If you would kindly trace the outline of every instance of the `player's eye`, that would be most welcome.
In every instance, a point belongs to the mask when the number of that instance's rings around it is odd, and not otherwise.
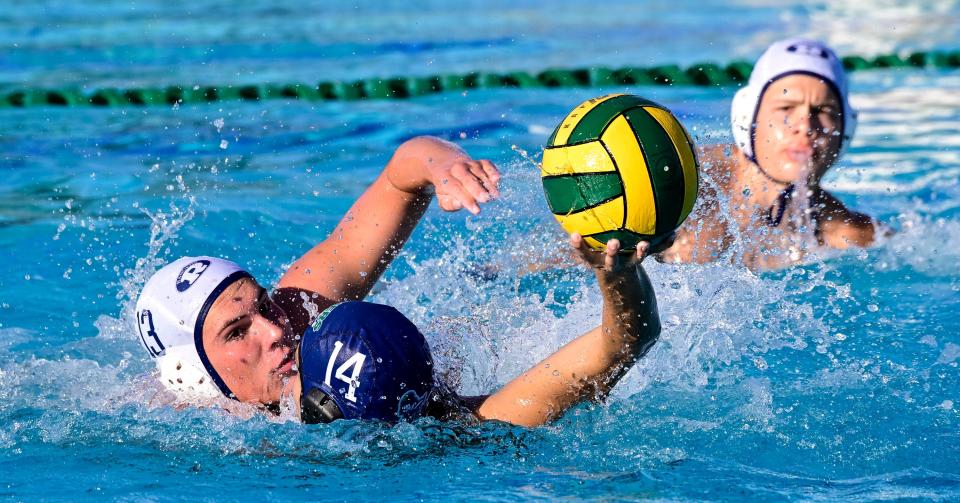
[[[247,327],[237,327],[229,332],[227,335],[227,341],[242,340],[245,336],[247,331]]]

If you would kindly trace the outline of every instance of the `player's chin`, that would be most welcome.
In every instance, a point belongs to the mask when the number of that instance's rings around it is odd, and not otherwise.
[[[288,381],[292,376],[273,375],[266,384],[261,402],[265,404],[270,403],[275,403],[279,401],[287,384]]]
[[[805,163],[799,163],[785,156],[780,158],[778,165],[779,169],[774,172],[769,173],[775,180],[787,183],[793,183],[800,182],[806,173],[809,173],[810,169]]]

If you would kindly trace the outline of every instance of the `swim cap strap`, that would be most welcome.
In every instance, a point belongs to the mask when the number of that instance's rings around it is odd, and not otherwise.
[[[793,184],[789,184],[778,196],[778,205],[776,210],[776,214],[774,217],[774,206],[769,207],[767,218],[767,222],[770,227],[776,227],[781,223],[787,207],[791,202],[795,187]]]
[[[223,291],[232,284],[241,279],[246,278],[253,278],[248,272],[243,270],[239,270],[234,272],[222,280],[210,294],[205,301],[198,315],[194,330],[194,341],[197,353],[201,362],[211,377],[212,380],[224,395],[232,399],[236,399],[235,395],[229,388],[217,372],[207,356],[203,343],[203,328],[206,317],[213,304]]]

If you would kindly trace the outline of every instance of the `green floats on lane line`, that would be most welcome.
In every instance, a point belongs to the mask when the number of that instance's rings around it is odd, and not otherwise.
[[[479,88],[564,88],[647,85],[692,86],[724,86],[747,82],[753,65],[746,61],[735,61],[725,65],[706,62],[696,63],[685,68],[675,65],[663,65],[648,67],[549,69],[534,73],[522,71],[496,72],[475,72],[443,75],[379,78],[370,78],[354,81],[325,81],[314,84],[302,83],[208,86],[171,86],[164,88],[97,89],[85,92],[75,88],[51,89],[16,89],[0,94],[0,107],[77,106],[113,107],[122,106],[170,106],[174,104],[204,103],[220,101],[302,100],[309,101],[325,100],[402,99],[449,91],[453,92]],[[849,72],[880,68],[960,68],[960,51],[921,51],[910,54],[888,54],[871,57],[849,55],[842,58],[843,65]]]

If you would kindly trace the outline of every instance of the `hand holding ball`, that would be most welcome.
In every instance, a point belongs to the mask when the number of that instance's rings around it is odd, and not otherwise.
[[[598,97],[580,104],[560,123],[550,138],[543,154],[541,176],[549,208],[566,232],[581,234],[586,244],[596,250],[603,250],[608,240],[619,239],[624,252],[634,251],[639,241],[648,241],[654,246],[671,235],[688,216],[696,200],[698,183],[698,165],[691,140],[683,127],[667,108],[637,96],[619,94]]]

